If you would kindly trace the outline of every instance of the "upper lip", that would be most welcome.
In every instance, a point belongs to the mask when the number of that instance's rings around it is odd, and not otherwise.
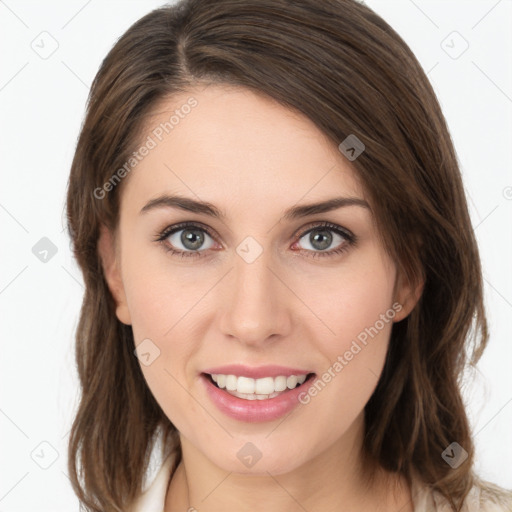
[[[242,376],[256,379],[266,377],[270,377],[298,375],[307,375],[313,372],[307,370],[274,365],[269,365],[265,366],[253,367],[237,364],[231,364],[205,369],[202,373],[215,374]]]

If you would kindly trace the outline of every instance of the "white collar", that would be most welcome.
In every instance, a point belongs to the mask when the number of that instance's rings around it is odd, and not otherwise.
[[[142,494],[138,498],[131,507],[128,512],[164,512],[166,493],[170,481],[171,475],[174,470],[174,464],[175,456],[172,452],[164,460],[152,482]]]

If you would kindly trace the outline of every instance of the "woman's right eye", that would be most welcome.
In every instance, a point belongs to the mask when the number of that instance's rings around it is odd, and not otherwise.
[[[210,234],[204,228],[194,224],[183,224],[175,226],[171,226],[165,229],[156,240],[163,244],[165,249],[173,254],[187,257],[192,256],[192,257],[199,256],[201,252],[210,249],[214,246],[214,241]],[[206,246],[203,245],[210,239]]]

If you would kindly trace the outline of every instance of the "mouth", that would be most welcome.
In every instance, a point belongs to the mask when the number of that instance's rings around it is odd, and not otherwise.
[[[259,378],[253,378],[228,374],[219,374],[202,373],[202,376],[208,380],[212,385],[232,396],[245,400],[271,400],[307,384],[317,375],[312,373],[293,375],[278,375],[274,377],[270,376]]]

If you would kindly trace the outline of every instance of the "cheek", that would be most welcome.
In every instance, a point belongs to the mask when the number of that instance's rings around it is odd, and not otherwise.
[[[350,349],[352,342],[358,340],[363,346],[370,339],[378,341],[380,346],[385,345],[390,334],[394,312],[392,305],[392,288],[387,286],[384,276],[374,276],[369,280],[362,279],[347,285],[345,292],[337,300],[332,301],[334,310],[332,327],[336,334],[337,341],[334,345],[337,351],[345,351]]]
[[[139,353],[139,363],[146,382],[153,396],[169,419],[180,430],[189,430],[188,418],[196,416],[201,412],[196,410],[196,403],[190,400],[190,396],[186,388],[191,388],[189,364],[197,347],[190,343],[191,335],[187,328],[188,324],[184,305],[188,302],[182,297],[170,292],[166,283],[147,275],[147,279],[136,278],[131,284],[131,292],[130,307],[135,344],[145,349],[136,349]],[[143,353],[150,353],[149,357],[144,358]]]
[[[393,308],[393,291],[396,271],[394,266],[382,251],[375,249],[362,252],[339,267],[335,272],[331,269],[317,280],[313,289],[310,282],[302,281],[303,286],[308,286],[307,291],[304,287],[301,292],[313,306],[315,312],[324,325],[321,336],[309,334],[322,345],[322,351],[331,358],[350,349],[352,341],[358,339],[363,343],[368,338],[382,340],[381,345],[385,345],[391,331],[393,320],[396,312]],[[300,278],[296,285],[301,286]]]
[[[166,259],[164,250],[160,248],[146,247],[141,243],[130,243],[128,240],[123,248],[124,254],[122,262],[123,281],[134,334],[136,342],[148,337],[153,337],[157,340],[161,340],[175,330],[175,326],[191,307],[193,298],[193,286],[184,286],[188,281],[188,276],[181,271],[172,270],[172,265]]]
[[[176,376],[181,382],[187,370],[187,362],[197,348],[190,341],[198,338],[194,331],[194,323],[190,321],[194,314],[194,305],[197,301],[196,297],[191,295],[189,290],[178,291],[174,282],[167,281],[154,269],[155,275],[146,273],[145,278],[141,275],[133,279],[129,285],[127,294],[132,322],[132,328],[136,345],[148,339],[156,346],[155,350],[158,354],[157,364],[147,369],[148,373],[156,373],[158,369],[166,370]]]
[[[324,282],[324,286],[316,288],[317,292],[313,295],[318,316],[328,327],[330,331],[322,326],[322,333],[311,331],[308,336],[315,341],[315,349],[324,355],[323,372],[317,377],[320,381],[310,396],[305,396],[305,402],[311,399],[323,404],[322,410],[330,411],[331,419],[339,414],[340,425],[355,417],[364,407],[376,386],[385,361],[394,318],[399,309],[393,306],[393,289],[395,277],[395,268],[381,251],[376,250],[367,252],[351,264],[340,268],[335,278]]]
[[[387,282],[386,276],[381,275],[382,281],[345,281],[345,288],[330,296],[330,300],[325,302],[325,317],[330,319],[329,327],[334,331],[335,335],[315,336],[315,350],[323,353],[325,363],[315,382],[299,400],[304,406],[302,412],[305,424],[311,425],[311,439],[317,439],[316,451],[325,449],[347,432],[362,413],[377,384],[384,365],[395,311],[392,307],[391,287],[381,286]]]
[[[163,256],[155,258],[151,251],[144,251],[138,247],[125,248],[123,263],[123,279],[128,306],[130,313],[135,344],[139,349],[139,362],[143,375],[152,394],[167,416],[177,428],[187,430],[188,417],[201,414],[197,406],[185,389],[193,386],[194,374],[190,365],[199,347],[198,324],[194,315],[197,311],[198,302],[209,286],[197,286],[197,281],[183,269],[172,271]]]

